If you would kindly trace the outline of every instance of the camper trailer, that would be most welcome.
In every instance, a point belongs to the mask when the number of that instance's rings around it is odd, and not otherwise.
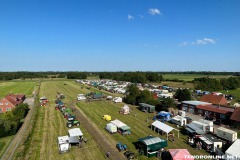
[[[114,103],[121,103],[122,102],[122,98],[120,97],[115,97],[113,100]]]
[[[187,119],[181,116],[178,115],[174,117],[170,120],[171,123],[176,124],[181,126],[185,126],[187,122]]]
[[[58,137],[58,143],[59,153],[62,153],[69,152],[70,148],[71,144],[70,146],[69,139],[69,137],[67,136],[62,136]]]
[[[77,100],[81,101],[79,100],[85,100],[87,98],[83,95],[85,94],[78,94],[77,99]]]
[[[197,121],[192,121],[192,122],[194,125],[202,130],[203,130],[204,133],[206,133],[210,132],[211,129],[213,132],[213,126],[208,126],[210,125]]]
[[[237,141],[237,132],[223,127],[219,127],[218,129],[217,127],[217,133],[216,133],[218,137],[222,138],[229,141],[234,142],[236,139]]]

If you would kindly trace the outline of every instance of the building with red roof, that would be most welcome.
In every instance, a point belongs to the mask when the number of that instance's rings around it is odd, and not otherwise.
[[[200,100],[201,101],[211,103],[216,105],[220,105],[227,106],[227,101],[225,97],[221,95],[220,95],[206,94],[208,95],[203,95]]]
[[[239,125],[240,119],[240,107],[237,107],[234,111],[230,118],[230,120],[234,123],[238,123]]]
[[[10,111],[20,104],[23,103],[23,102],[25,99],[26,98],[24,94],[8,94],[8,95],[1,99],[0,102],[0,113],[4,113],[8,111]]]

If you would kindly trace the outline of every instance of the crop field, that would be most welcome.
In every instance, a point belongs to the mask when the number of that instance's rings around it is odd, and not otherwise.
[[[195,78],[207,77],[208,76],[211,78],[221,79],[222,78],[227,78],[231,76],[232,75],[209,75],[193,74],[163,74],[163,78],[166,79],[172,79],[170,80],[177,79],[187,81],[191,81]]]
[[[20,82],[16,81],[12,81],[14,82],[0,82],[0,98],[1,98],[10,93],[14,93],[15,94],[19,93],[19,94],[21,93],[26,95],[27,97],[32,96],[32,94],[35,88],[36,84],[36,82],[32,81],[18,81]]]
[[[85,136],[89,141],[83,146],[85,147],[81,149],[76,146],[72,146],[70,152],[63,154],[59,154],[58,150],[57,139],[58,136],[63,136],[68,134],[66,125],[66,121],[63,116],[59,110],[55,110],[55,106],[54,102],[58,91],[64,94],[66,97],[64,101],[68,107],[71,103],[72,104],[80,90],[78,86],[75,86],[73,82],[69,83],[68,81],[51,81],[47,82],[42,82],[40,92],[40,96],[46,96],[51,102],[45,107],[38,107],[38,115],[35,126],[32,136],[29,149],[25,152],[28,153],[21,159],[82,159],[93,159],[91,160],[100,159],[104,159],[104,154],[92,138],[81,125],[80,128]],[[65,82],[68,85],[64,85]]]

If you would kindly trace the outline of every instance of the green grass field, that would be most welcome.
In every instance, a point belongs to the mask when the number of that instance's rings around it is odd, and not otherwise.
[[[144,137],[149,135],[153,135],[158,136],[166,140],[166,136],[162,136],[152,131],[149,127],[150,123],[145,122],[148,116],[149,116],[153,117],[154,115],[150,113],[144,113],[140,111],[135,107],[137,106],[130,106],[131,109],[133,113],[137,113],[137,117],[132,116],[135,114],[125,115],[119,114],[119,109],[125,104],[115,104],[111,102],[107,101],[100,101],[96,102],[91,102],[87,103],[85,102],[81,102],[77,103],[78,107],[93,121],[106,136],[111,138],[114,139],[115,143],[120,142],[121,142],[128,145],[126,146],[132,151],[137,152],[132,142],[136,142],[138,138]],[[132,134],[130,135],[123,136],[118,133],[113,134],[113,135],[108,133],[104,128],[108,122],[107,122],[101,118],[104,114],[108,114],[112,116],[112,120],[117,119],[121,120],[132,128]],[[187,136],[180,133],[180,137],[179,138],[175,138],[175,142],[168,142],[169,147],[167,148],[187,148],[191,154],[197,155],[202,154],[208,154],[208,153],[202,150],[203,151],[196,150],[190,147],[186,144]],[[144,156],[140,156],[139,159],[148,159],[148,158]],[[87,90],[82,90],[83,93]],[[177,136],[177,132],[173,131],[174,132]],[[107,93],[111,95],[113,94],[109,93]],[[172,126],[175,127],[177,126]]]
[[[1,158],[4,152],[7,148],[7,147],[11,142],[13,140],[14,136],[7,136],[9,137],[0,138],[0,158]]]
[[[177,79],[187,81],[191,81],[195,78],[207,77],[208,76],[211,78],[221,79],[222,78],[227,78],[231,76],[232,75],[209,75],[193,74],[163,74],[163,78],[166,79],[172,79],[170,80]]]
[[[32,94],[35,88],[36,84],[36,82],[32,81],[15,81],[11,82],[0,82],[0,98],[1,98],[10,93],[19,94],[24,94],[28,97],[32,96]]]
[[[75,101],[77,94],[80,93],[80,88],[72,82],[66,81],[47,81],[42,83],[39,96],[46,96],[51,102],[45,107],[38,107],[38,115],[31,139],[30,146],[26,153],[25,157],[21,157],[21,159],[69,159],[73,160],[76,159],[89,159],[93,160],[98,159],[104,159],[104,154],[90,135],[86,131],[81,125],[80,128],[85,136],[89,141],[85,144],[85,148],[80,149],[76,146],[72,146],[70,152],[62,154],[59,154],[58,150],[57,139],[58,136],[63,136],[68,134],[66,125],[66,121],[63,116],[59,110],[55,110],[55,103],[54,103],[56,96],[57,92],[59,91],[65,95],[66,97],[64,101],[68,107],[71,104]],[[68,85],[63,85],[66,83]]]

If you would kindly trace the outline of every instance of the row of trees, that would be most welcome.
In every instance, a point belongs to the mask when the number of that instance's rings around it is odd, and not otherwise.
[[[226,90],[233,90],[239,88],[240,88],[240,77],[231,77],[218,80],[218,79],[203,77],[205,78],[195,78],[193,81],[193,83],[195,87],[195,89],[198,89],[212,91]]]
[[[170,98],[165,98],[155,99],[153,98],[153,94],[147,90],[142,90],[144,91],[139,90],[137,86],[135,85],[130,85],[127,90],[127,95],[124,100],[126,103],[134,105],[139,105],[139,103],[145,103],[150,104],[156,106],[156,111],[160,111],[163,110],[167,111],[169,107],[174,108],[177,106],[177,105],[174,99]],[[191,92],[187,89],[179,89],[176,91],[175,98],[178,99],[179,101],[190,100],[191,100]]]
[[[162,76],[162,75],[159,74],[155,72],[100,72],[99,74],[99,78],[102,79],[111,79],[121,81],[127,81],[135,83],[139,83],[154,82],[160,82],[164,80]]]
[[[68,74],[66,75],[68,79],[86,79],[88,75],[86,72],[68,72],[70,73],[66,73]]]
[[[22,124],[21,120],[25,118],[29,110],[29,108],[28,104],[21,104],[17,106],[13,111],[9,111],[5,113],[0,113],[0,138],[3,137],[16,134],[18,130],[21,126]]]

